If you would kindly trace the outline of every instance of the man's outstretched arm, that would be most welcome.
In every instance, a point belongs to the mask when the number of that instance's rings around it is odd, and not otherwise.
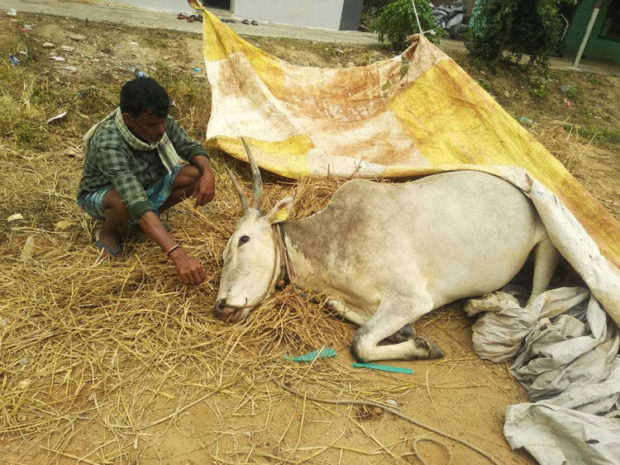
[[[205,270],[199,262],[184,252],[182,248],[174,241],[166,230],[159,217],[152,211],[148,211],[137,219],[138,224],[147,235],[154,240],[174,263],[181,280],[185,284],[200,284],[205,281],[206,275]],[[172,249],[172,252],[167,253]]]

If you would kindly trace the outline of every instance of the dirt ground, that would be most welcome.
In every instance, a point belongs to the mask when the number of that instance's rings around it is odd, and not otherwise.
[[[511,451],[502,434],[505,406],[527,401],[524,389],[511,378],[508,364],[498,365],[481,360],[473,353],[470,324],[458,302],[433,313],[415,326],[418,332],[439,344],[447,354],[443,360],[391,363],[414,370],[413,376],[353,370],[347,344],[356,329],[315,309],[317,304],[301,300],[300,308],[317,316],[326,326],[324,342],[337,350],[338,357],[301,365],[279,359],[280,353],[298,354],[309,348],[287,340],[272,355],[263,353],[273,345],[269,331],[261,343],[245,343],[240,337],[220,337],[228,330],[211,316],[221,250],[230,230],[207,230],[202,237],[190,237],[194,231],[206,228],[206,217],[217,210],[237,212],[233,190],[223,179],[223,155],[213,159],[223,189],[207,214],[195,213],[186,205],[174,210],[167,219],[214,274],[202,289],[184,289],[146,241],[138,241],[124,263],[95,265],[96,253],[89,240],[94,224],[83,216],[74,202],[83,156],[80,146],[81,135],[116,105],[119,88],[138,68],[162,81],[176,102],[175,117],[192,136],[202,141],[211,108],[198,35],[139,29],[43,16],[0,17],[0,45],[21,60],[17,68],[2,57],[0,98],[5,109],[0,119],[1,150],[0,261],[7,274],[0,282],[5,299],[0,305],[0,381],[4,393],[0,402],[0,464],[164,464],[177,465],[277,463],[338,464],[424,463],[412,451],[412,439],[424,436],[442,441],[450,452],[431,442],[420,442],[419,453],[432,464],[447,464],[452,453],[456,464],[482,464],[491,462],[469,448],[381,411],[347,404],[346,399],[370,400],[394,406],[411,418],[475,445],[505,465],[535,464],[527,452]],[[620,219],[619,124],[620,79],[615,77],[554,72],[542,96],[533,96],[526,70],[506,66],[496,74],[473,67],[464,54],[453,57],[515,117],[528,117],[527,127]],[[249,41],[285,60],[302,65],[326,67],[364,65],[391,55],[383,48],[250,37]],[[158,302],[116,323],[101,345],[102,305],[87,288],[71,292],[81,273],[98,286],[107,278],[121,276],[116,287],[103,288],[110,301],[132,304],[146,294]],[[46,318],[46,308],[58,308],[48,333],[44,325],[22,332],[19,339],[9,330],[21,313]],[[271,176],[265,176],[268,203],[294,187]],[[295,380],[296,390],[344,404],[322,404],[283,390],[278,381]],[[41,347],[55,351],[51,380],[36,363]],[[152,367],[143,342],[158,339],[162,355]],[[34,238],[34,263],[26,266],[19,262],[30,236]],[[114,374],[101,379],[91,351],[114,369]],[[62,263],[65,247],[82,268],[79,272]],[[219,342],[213,364],[205,359],[211,340]],[[20,212],[28,223],[6,223],[7,217]],[[44,120],[67,110],[67,116],[47,126]],[[148,275],[154,268],[164,274],[164,282]],[[74,281],[61,281],[60,274],[78,273]],[[215,252],[200,248],[202,242],[213,242]],[[157,317],[147,321],[141,315],[151,310]],[[51,62],[50,55],[63,56],[65,61]],[[23,23],[32,25],[32,31],[18,29]],[[80,347],[65,354],[63,347]],[[50,278],[43,286],[33,281]]]

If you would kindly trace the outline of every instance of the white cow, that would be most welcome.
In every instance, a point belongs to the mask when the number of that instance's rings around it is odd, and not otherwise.
[[[235,322],[244,319],[251,310],[275,290],[276,283],[286,277],[297,287],[328,294],[330,306],[348,320],[359,326],[351,344],[351,353],[357,361],[432,358],[443,357],[443,351],[433,343],[415,335],[410,325],[429,312],[455,300],[495,291],[509,282],[520,270],[533,249],[535,262],[532,297],[545,291],[557,264],[558,252],[551,243],[533,205],[516,187],[493,175],[472,171],[460,171],[433,175],[408,183],[376,183],[365,180],[351,180],[340,187],[325,209],[309,217],[295,221],[282,221],[293,205],[293,198],[282,199],[266,216],[260,210],[262,188],[259,169],[246,144],[246,149],[254,177],[254,198],[250,207],[233,174],[229,171],[241,199],[243,214],[225,249],[223,270],[214,312],[220,318]]]

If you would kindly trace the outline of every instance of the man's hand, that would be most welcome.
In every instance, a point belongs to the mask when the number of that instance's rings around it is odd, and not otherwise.
[[[201,172],[201,176],[194,189],[192,197],[196,199],[195,201],[194,208],[204,205],[214,199],[215,191],[215,177],[207,158],[198,156],[193,161],[198,162],[200,158],[199,168]]]
[[[180,277],[181,281],[185,284],[200,284],[205,281],[206,275],[205,271],[200,263],[188,255],[180,248],[175,243],[166,230],[158,216],[152,211],[147,211],[137,219],[138,223],[145,233],[155,241],[161,248],[165,252],[174,248],[167,256],[174,261],[176,269]]]
[[[170,254],[170,258],[174,261],[176,269],[183,284],[190,285],[197,285],[205,281],[206,275],[205,271],[200,263],[190,256],[186,254],[181,248],[175,250]]]

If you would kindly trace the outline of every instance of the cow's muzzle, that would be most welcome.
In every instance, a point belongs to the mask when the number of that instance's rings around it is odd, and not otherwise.
[[[216,317],[230,323],[236,323],[246,318],[250,311],[251,307],[242,306],[238,306],[228,305],[225,299],[219,299],[215,304],[214,309],[214,313]]]

